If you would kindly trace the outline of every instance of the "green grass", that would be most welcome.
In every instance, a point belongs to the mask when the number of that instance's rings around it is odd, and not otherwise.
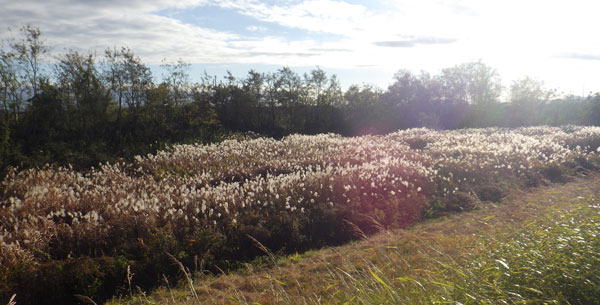
[[[466,278],[466,282],[472,284],[479,283],[474,291],[484,303],[492,304],[496,300],[505,300],[516,303],[596,304],[600,303],[600,243],[598,237],[600,233],[600,209],[597,198],[595,203],[576,207],[574,211],[564,214],[552,213],[543,219],[532,223],[514,234],[510,234],[503,240],[486,245],[491,249],[490,254],[478,258],[466,269],[472,271],[472,276]],[[469,289],[462,289],[461,294],[466,297]]]
[[[402,271],[392,263],[381,266],[372,263],[366,271],[360,271],[358,276],[347,276],[350,283],[334,303],[369,304],[579,304],[600,304],[600,238],[600,198],[595,197],[593,203],[579,205],[570,211],[562,213],[550,212],[531,221],[514,232],[504,232],[497,235],[484,234],[476,240],[479,249],[473,254],[460,261],[453,261],[451,256],[440,259],[432,257],[427,264],[435,267],[424,271],[420,277],[402,276]],[[395,261],[390,254],[390,262]]]

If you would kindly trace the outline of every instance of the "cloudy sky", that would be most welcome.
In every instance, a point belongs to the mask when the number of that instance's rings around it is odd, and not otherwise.
[[[338,75],[345,86],[351,83],[370,83],[386,88],[397,69],[425,70],[435,74],[442,68],[465,62],[480,60],[498,69],[505,82],[527,75],[543,80],[550,87],[559,89],[566,93],[580,94],[600,90],[600,38],[597,21],[600,1],[592,0],[507,0],[499,1],[477,0],[307,0],[211,0],[0,0],[0,39],[11,35],[7,28],[28,24],[38,26],[56,53],[71,49],[100,51],[108,47],[128,45],[148,63],[159,64],[163,58],[169,61],[180,59],[192,63],[194,75],[206,69],[210,74],[223,74],[227,69],[239,75],[253,67],[261,71],[272,71],[281,66],[290,66],[302,72],[316,66]]]

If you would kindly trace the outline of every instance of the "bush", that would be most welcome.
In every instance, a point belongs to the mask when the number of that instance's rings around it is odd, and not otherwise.
[[[8,294],[0,295],[0,299],[6,299],[13,293],[17,294],[16,300],[18,304],[38,304],[42,305],[65,304],[74,304],[78,302],[74,295],[78,294],[91,297],[95,300],[105,300],[114,295],[116,291],[125,287],[126,281],[127,268],[129,261],[122,257],[102,257],[98,258],[80,257],[61,261],[54,261],[37,265],[20,265],[14,266],[7,272],[7,278],[10,290]]]
[[[457,192],[448,198],[446,205],[446,209],[449,211],[458,212],[467,211],[475,209],[478,205],[480,201],[477,197],[470,193],[464,192]]]
[[[545,168],[541,171],[544,176],[552,182],[554,183],[561,182],[566,182],[567,180],[563,173],[563,169],[561,167],[557,166],[550,166]]]
[[[478,188],[476,192],[479,199],[479,200],[484,201],[496,202],[500,202],[502,198],[506,196],[506,193],[501,187],[497,186],[491,185],[489,186],[483,186],[479,188]]]

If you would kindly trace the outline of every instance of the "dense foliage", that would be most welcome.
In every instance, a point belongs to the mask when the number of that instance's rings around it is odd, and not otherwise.
[[[73,293],[103,299],[125,287],[128,266],[137,275],[135,285],[147,287],[160,282],[163,275],[172,276],[179,272],[169,255],[173,255],[191,270],[232,268],[239,262],[263,254],[263,248],[284,253],[344,242],[388,227],[401,227],[428,216],[475,208],[480,201],[499,200],[509,189],[567,180],[570,176],[596,168],[600,143],[600,127],[536,127],[517,129],[466,129],[458,131],[436,131],[428,129],[411,129],[381,136],[343,137],[331,134],[308,136],[292,135],[279,140],[264,138],[245,140],[229,140],[209,145],[177,145],[156,154],[135,157],[132,163],[112,163],[84,172],[68,168],[49,167],[19,171],[11,170],[3,182],[0,197],[0,297],[17,292],[20,304],[49,304],[74,302]]]
[[[181,62],[161,65],[162,78],[157,80],[150,68],[128,48],[107,49],[104,56],[88,55],[73,51],[50,58],[39,29],[25,26],[22,30],[22,38],[4,42],[0,52],[0,171],[9,166],[28,168],[51,163],[86,169],[101,162],[154,152],[170,144],[195,142],[208,143],[217,141],[234,132],[252,132],[278,138],[295,133],[304,134],[335,133],[349,136],[385,133],[407,128],[424,127],[439,129],[498,126],[509,127],[536,125],[600,125],[600,96],[558,98],[540,82],[527,78],[514,82],[508,89],[509,102],[500,102],[503,91],[497,71],[481,62],[468,63],[445,69],[439,75],[417,74],[407,71],[398,71],[390,88],[383,90],[367,86],[351,86],[343,92],[335,76],[330,77],[319,68],[300,76],[288,67],[272,73],[249,72],[245,78],[236,78],[231,75],[222,80],[207,75],[197,82],[190,81],[189,65]]]

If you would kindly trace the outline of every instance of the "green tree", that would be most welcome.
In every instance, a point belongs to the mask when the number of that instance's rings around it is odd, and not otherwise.
[[[121,120],[123,109],[126,87],[126,83],[127,79],[124,60],[121,53],[127,50],[119,50],[115,49],[106,49],[105,52],[104,73],[103,78],[107,84],[108,82],[113,98],[116,98],[118,105],[118,119]]]
[[[275,72],[275,78],[276,98],[282,111],[280,126],[288,133],[299,133],[304,127],[304,118],[299,114],[302,107],[301,106],[307,99],[308,94],[305,85],[300,76],[288,67],[284,67]]]
[[[484,105],[498,102],[502,91],[501,80],[497,70],[479,61],[477,62],[464,63],[450,68],[443,69],[440,77],[447,95],[463,99],[471,104],[480,105]]]
[[[310,105],[318,105],[326,103],[325,98],[322,94],[325,89],[327,85],[327,74],[321,69],[317,67],[317,68],[311,71],[310,74],[304,73],[304,83],[306,84],[307,94],[307,99],[306,103]]]
[[[600,93],[596,93],[595,95],[591,96],[588,98],[589,102],[588,101],[589,105],[587,111],[587,115],[585,116],[586,122],[586,124],[588,124],[596,126],[600,126]]]
[[[22,77],[28,82],[29,96],[34,96],[38,93],[38,89],[40,85],[40,78],[42,74],[41,62],[48,51],[48,48],[41,37],[41,32],[39,28],[28,25],[21,28],[20,30],[22,38],[12,44],[12,48],[21,66]]]
[[[129,111],[136,112],[146,101],[146,97],[147,89],[153,85],[152,75],[149,67],[145,65],[139,57],[135,55],[131,49],[123,47],[119,50],[115,49],[106,49],[105,54],[107,67],[105,73],[105,77],[110,84],[113,94],[117,96],[119,107],[120,114],[124,105],[126,105]]]
[[[382,91],[374,87],[366,85],[361,86],[353,85],[348,88],[344,94],[344,99],[346,103],[344,107],[344,129],[348,135],[358,135],[383,132],[388,129],[384,126],[390,122],[387,116],[389,112],[385,106],[381,101]]]
[[[526,77],[513,81],[510,90],[511,114],[511,126],[522,126],[535,124],[540,121],[540,113],[542,108],[548,101],[552,99],[555,94],[554,90],[546,89],[543,82],[529,77]]]
[[[435,103],[439,102],[439,87],[429,73],[423,72],[418,76],[407,70],[401,70],[394,75],[395,81],[388,89],[383,96],[383,100],[388,106],[388,112],[396,114],[396,121],[392,130],[410,127],[421,127],[425,126],[435,128],[439,128],[439,117],[436,111],[438,108]]]
[[[11,53],[2,49],[0,52],[0,98],[2,101],[2,110],[4,118],[8,125],[8,121],[12,118],[13,122],[17,122],[20,109],[21,99],[20,93],[22,84],[18,76],[18,69],[14,53]]]
[[[460,105],[467,102],[470,106],[461,114],[456,112],[454,116],[461,116],[465,119],[457,126],[480,127],[495,126],[502,122],[503,114],[502,107],[499,103],[503,88],[497,70],[479,61],[475,62],[464,63],[450,68],[444,69],[438,77],[442,85],[443,95],[446,100],[450,101],[456,105]],[[458,110],[455,106],[454,110]]]
[[[73,116],[77,123],[76,130],[96,134],[92,129],[108,119],[108,112],[111,101],[109,90],[104,85],[101,80],[101,76],[96,66],[95,60],[93,54],[83,55],[75,51],[72,51],[60,57],[55,65],[55,78],[60,89],[61,89],[64,102],[69,109],[67,109]]]
[[[189,100],[189,91],[191,84],[189,72],[191,65],[180,60],[174,63],[163,62],[161,66],[163,70],[163,83],[168,86],[169,90],[168,102],[176,106],[184,104]]]

